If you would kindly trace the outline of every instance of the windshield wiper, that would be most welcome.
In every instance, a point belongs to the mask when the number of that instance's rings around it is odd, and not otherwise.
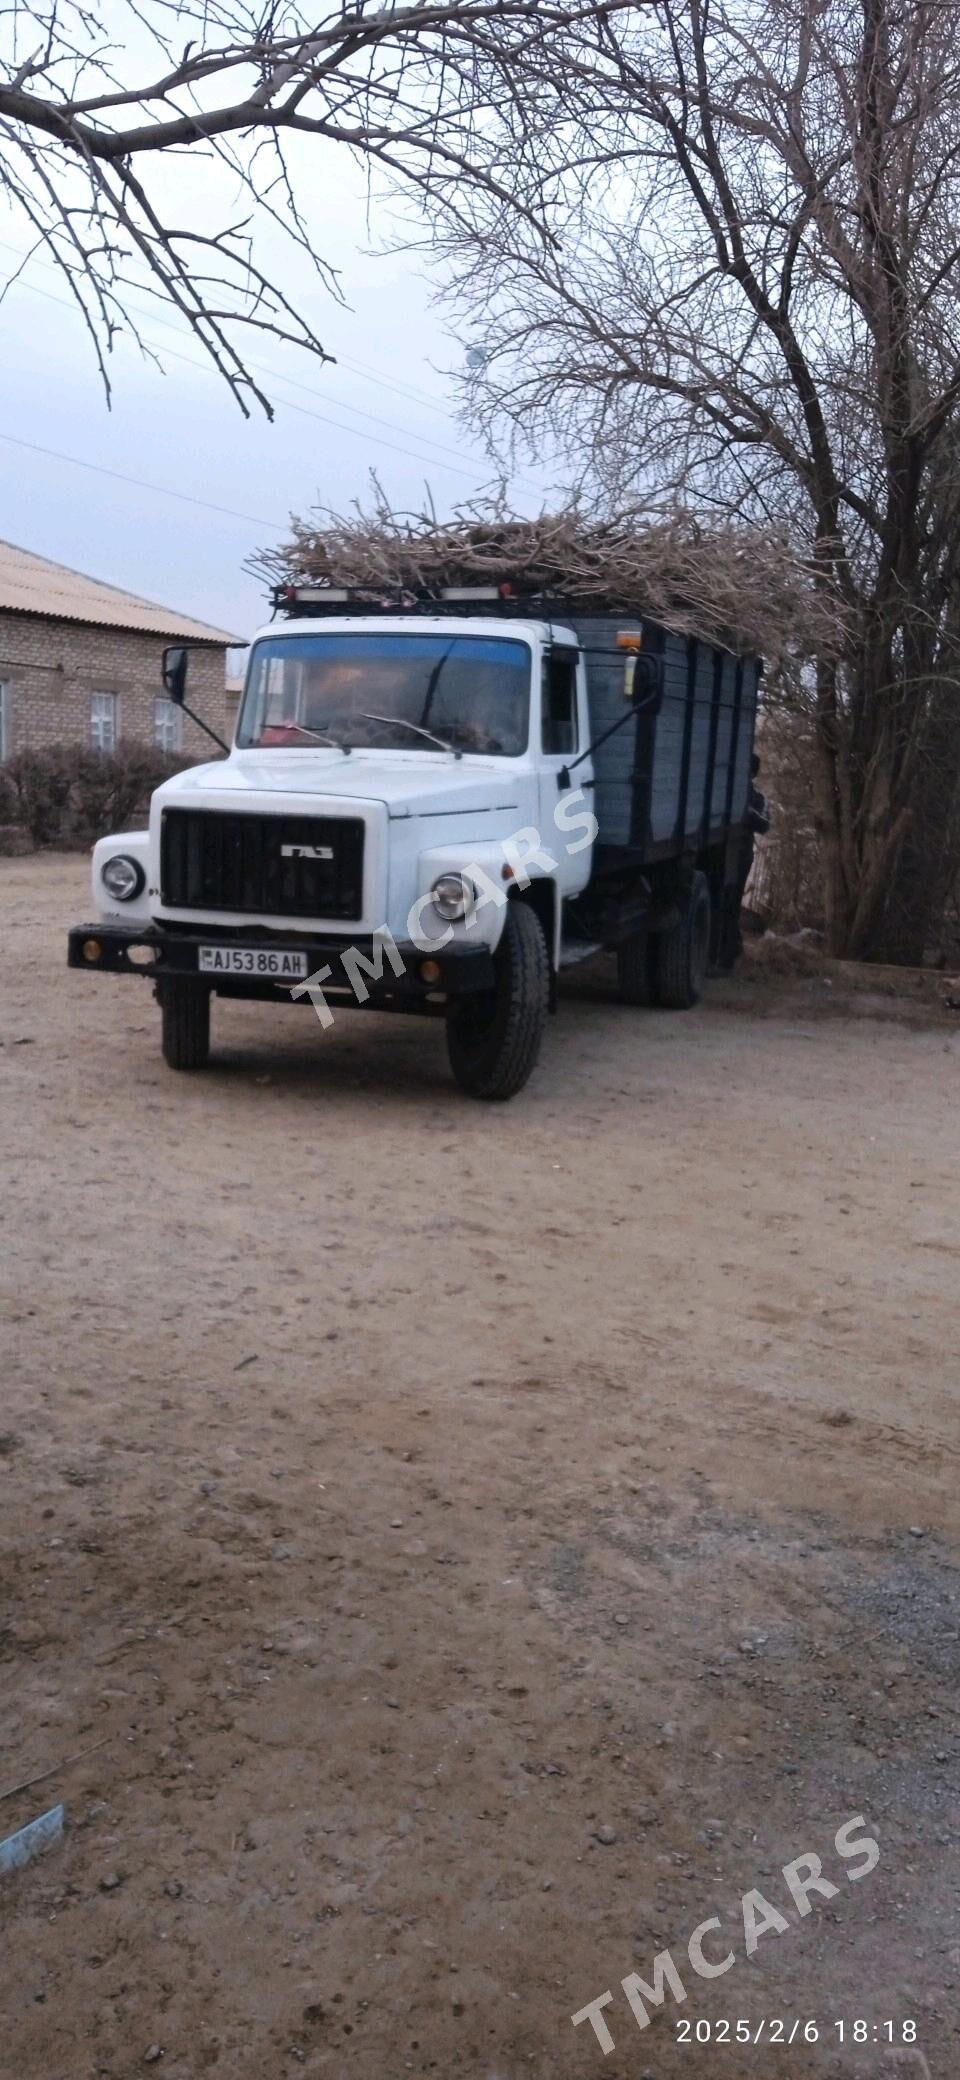
[[[401,716],[390,716],[364,711],[357,711],[365,719],[371,720],[391,726],[399,725],[425,738],[453,755],[454,759],[461,759],[463,754],[455,746],[432,731]]]
[[[282,724],[284,728],[298,731],[302,735],[319,742],[323,742],[341,750],[345,755],[349,755],[352,747],[335,738],[324,731],[311,728],[294,721],[289,721]]]

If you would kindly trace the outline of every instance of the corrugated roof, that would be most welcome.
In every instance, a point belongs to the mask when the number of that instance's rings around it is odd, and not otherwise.
[[[9,542],[0,540],[0,610],[50,617],[189,640],[233,645],[242,639],[49,560]]]

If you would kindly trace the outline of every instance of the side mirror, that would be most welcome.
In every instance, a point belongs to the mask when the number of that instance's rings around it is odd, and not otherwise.
[[[185,646],[167,646],[162,653],[162,681],[165,692],[170,700],[179,707],[184,705],[188,667],[188,652]]]

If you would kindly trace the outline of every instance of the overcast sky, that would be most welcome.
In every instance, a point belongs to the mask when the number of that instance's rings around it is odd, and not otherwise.
[[[493,467],[454,416],[453,386],[443,372],[461,364],[464,356],[433,308],[422,256],[371,252],[362,175],[342,153],[316,161],[314,231],[326,257],[338,265],[348,308],[338,308],[306,264],[264,242],[260,255],[273,252],[286,289],[302,300],[326,348],[339,358],[335,369],[271,341],[252,340],[251,354],[286,379],[267,383],[277,418],[245,420],[221,380],[203,364],[202,350],[166,309],[143,320],[143,329],[165,358],[162,373],[126,343],[113,354],[114,407],[107,409],[90,345],[60,277],[41,253],[0,302],[0,443],[5,485],[0,536],[246,637],[266,615],[262,590],[241,568],[250,552],[282,537],[290,510],[305,512],[318,497],[338,508],[364,492],[373,466],[395,504],[420,503],[426,479],[441,511],[492,481]],[[9,215],[0,220],[0,276],[12,276],[29,242],[25,228]],[[531,465],[514,481],[513,496],[520,509],[535,509],[547,490],[547,476]]]

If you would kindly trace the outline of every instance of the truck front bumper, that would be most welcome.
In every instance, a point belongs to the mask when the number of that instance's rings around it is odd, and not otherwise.
[[[150,976],[161,988],[164,980],[192,980],[220,995],[273,1001],[316,977],[324,995],[343,996],[374,1008],[430,1011],[443,999],[490,990],[495,980],[493,955],[487,947],[442,948],[435,953],[409,944],[397,944],[396,952],[403,964],[403,973],[396,973],[383,944],[368,937],[351,940],[298,933],[282,934],[213,927],[166,930],[160,927],[97,923],[73,927],[68,934],[68,967],[89,972]],[[208,956],[211,949],[222,949],[225,954],[296,954],[304,957],[302,976],[212,972],[201,967],[201,950]],[[362,1001],[344,957],[357,956],[363,994]],[[301,990],[302,1002],[310,998]]]

